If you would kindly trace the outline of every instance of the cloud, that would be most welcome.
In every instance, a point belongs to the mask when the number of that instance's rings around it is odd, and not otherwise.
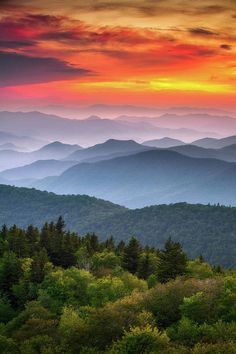
[[[74,67],[63,61],[53,58],[31,57],[14,53],[0,52],[0,87],[12,86],[28,84],[49,82],[75,78],[77,77],[90,75],[91,71],[85,69],[79,68]]]
[[[199,27],[195,27],[197,28],[191,28],[187,31],[190,31],[188,32],[194,35],[203,36],[210,36],[218,34],[216,33],[211,30],[205,28]]]
[[[231,7],[229,3],[227,5],[227,0],[225,2],[226,5],[225,6],[219,5],[210,5],[206,6],[196,7],[195,10],[196,15],[212,15],[216,14],[223,13],[229,10]]]
[[[24,19],[25,22],[23,23],[30,24],[41,26],[45,25],[46,26],[56,26],[60,25],[64,18],[63,16],[57,16],[41,14],[28,14]]]
[[[31,47],[37,45],[37,42],[29,40],[21,41],[16,41],[0,40],[0,48],[9,49],[20,49],[26,47]]]
[[[48,40],[61,41],[66,42],[75,41],[78,45],[82,46],[93,45],[113,45],[117,46],[117,44],[130,45],[145,45],[152,44],[156,45],[164,42],[173,41],[173,38],[162,38],[157,31],[153,31],[149,29],[143,29],[123,27],[110,27],[106,26],[102,27],[89,26],[79,21],[79,24],[75,27],[70,30],[55,31],[50,30],[50,31],[39,34],[37,39],[44,40]]]
[[[227,44],[224,44],[220,45],[220,48],[227,50],[231,50],[232,48],[232,46]]]

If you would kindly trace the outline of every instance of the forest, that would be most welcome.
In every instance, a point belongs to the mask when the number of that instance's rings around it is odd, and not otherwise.
[[[199,258],[189,259],[179,243],[167,237],[164,247],[160,249],[143,245],[132,235],[128,241],[115,242],[112,237],[101,242],[95,234],[88,234],[82,237],[68,230],[62,217],[55,222],[45,223],[41,229],[30,225],[23,230],[15,225],[9,228],[4,224],[0,232],[0,353],[9,354],[74,354],[78,353],[131,354],[147,353],[178,354],[195,354],[236,353],[236,272],[217,266],[211,267],[199,253]]]
[[[46,220],[56,220],[61,214],[66,222],[66,228],[76,232],[81,235],[94,232],[103,241],[112,235],[116,242],[129,239],[130,235],[135,235],[142,244],[162,248],[166,240],[170,237],[175,241],[179,241],[190,258],[195,258],[202,254],[205,260],[211,264],[232,268],[236,268],[236,250],[235,246],[236,224],[236,207],[229,207],[218,205],[208,205],[181,203],[166,205],[156,205],[139,209],[128,209],[110,202],[84,195],[57,195],[53,193],[44,192],[32,189],[0,185],[0,225],[5,224],[9,227],[14,224],[24,228],[31,224],[41,228]]]

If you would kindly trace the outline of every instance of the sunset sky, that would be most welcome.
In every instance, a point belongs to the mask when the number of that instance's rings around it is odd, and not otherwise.
[[[131,104],[149,106],[161,106],[165,107],[177,105],[226,108],[236,109],[236,0],[230,0],[106,0],[66,0],[0,0],[0,105],[5,108],[13,108],[53,105],[61,104],[66,106],[75,105],[82,106],[100,103],[111,104]]]

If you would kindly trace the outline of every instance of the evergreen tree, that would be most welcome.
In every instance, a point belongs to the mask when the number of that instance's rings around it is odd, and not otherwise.
[[[163,283],[167,282],[172,279],[174,279],[178,276],[184,275],[186,273],[187,261],[187,256],[182,250],[180,243],[172,241],[170,237],[165,244],[165,248],[164,249],[160,254],[160,259],[158,271],[158,277],[159,281]]]
[[[2,239],[5,240],[7,239],[8,229],[5,223],[2,227],[0,234]]]
[[[151,273],[151,268],[149,252],[145,252],[140,259],[138,267],[138,276],[144,279],[146,279],[150,276],[152,272]]]
[[[25,234],[27,242],[29,248],[30,256],[32,256],[35,250],[35,246],[38,242],[39,240],[39,236],[38,229],[33,227],[32,225],[29,225],[27,229]]]
[[[137,272],[138,268],[141,251],[141,247],[139,242],[138,241],[135,237],[132,237],[129,242],[127,246],[124,248],[123,261],[124,268],[133,274],[134,274]]]
[[[125,243],[123,240],[119,242],[116,248],[116,251],[117,255],[122,255],[124,251],[125,247]]]
[[[106,240],[105,243],[105,248],[111,251],[114,251],[115,247],[113,236],[112,236]]]
[[[59,234],[63,234],[65,226],[65,223],[62,216],[59,216],[59,217],[56,224],[56,229]]]

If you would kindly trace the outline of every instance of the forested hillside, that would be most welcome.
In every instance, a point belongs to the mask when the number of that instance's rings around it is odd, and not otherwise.
[[[0,225],[5,223],[9,226],[15,224],[25,228],[30,222],[39,227],[47,220],[56,220],[58,215],[62,215],[70,229],[83,235],[89,232],[94,232],[103,240],[112,235],[116,241],[129,239],[134,234],[142,244],[158,247],[162,247],[167,238],[171,237],[176,241],[181,242],[189,257],[197,257],[200,253],[212,264],[220,264],[226,267],[236,267],[236,207],[201,205],[192,205],[184,203],[154,206],[141,209],[130,210],[109,202],[86,196],[59,196],[52,193],[43,192],[32,189],[11,187],[1,185],[0,190]]]
[[[30,225],[25,229],[3,226],[0,232],[0,352],[4,354],[34,354],[38,353],[53,354],[102,353],[110,354],[177,353],[181,354],[220,353],[234,353],[236,321],[234,299],[236,295],[236,275],[219,267],[213,268],[207,264],[201,256],[193,261],[188,259],[180,244],[168,239],[163,250],[142,246],[134,236],[127,242],[115,243],[112,237],[100,243],[95,234],[88,234],[82,238],[75,234],[65,230],[64,220],[60,216],[56,222],[45,223],[41,230]]]

